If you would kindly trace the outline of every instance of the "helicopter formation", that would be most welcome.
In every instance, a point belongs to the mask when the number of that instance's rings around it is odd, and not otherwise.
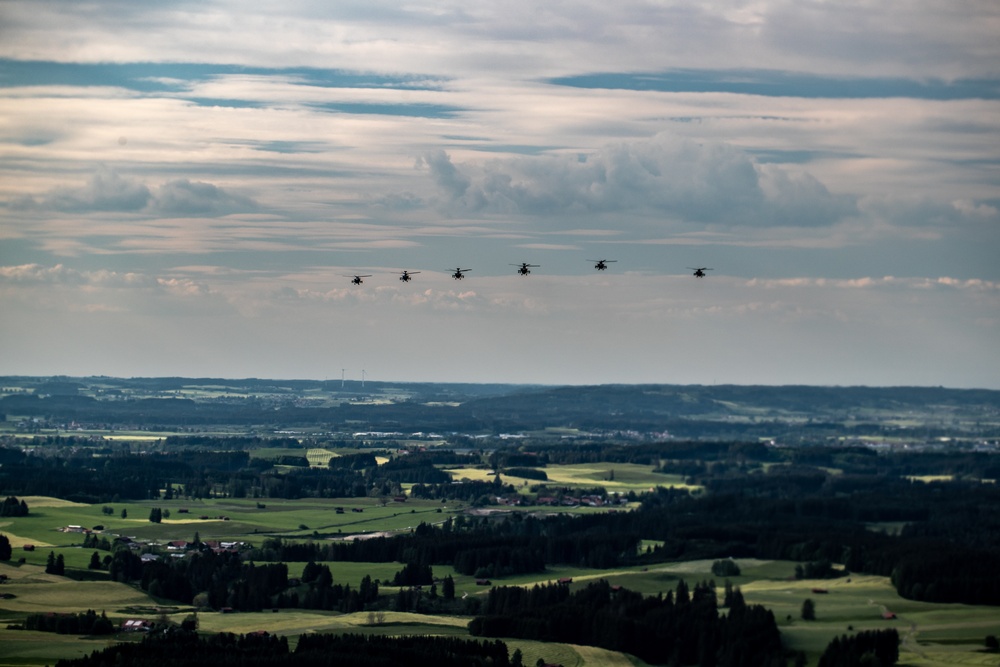
[[[522,276],[530,275],[532,268],[539,268],[540,265],[523,262],[509,264],[516,267],[516,273]],[[594,268],[599,271],[604,271],[608,269],[608,264],[617,262],[619,260],[607,259],[588,259],[587,262],[594,262]],[[686,267],[693,272],[692,275],[697,278],[702,278],[706,276],[706,271],[715,270],[709,267]],[[416,271],[404,270],[398,273],[400,282],[410,282],[413,276],[422,272]],[[370,278],[374,274],[358,274],[348,275],[344,276],[352,278],[351,283],[355,285],[362,285],[365,278]],[[456,267],[451,273],[451,277],[456,280],[462,280],[471,269]]]

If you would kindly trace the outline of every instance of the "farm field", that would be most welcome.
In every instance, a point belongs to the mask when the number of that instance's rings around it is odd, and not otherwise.
[[[657,486],[696,489],[701,488],[686,484],[682,475],[668,474],[653,472],[650,466],[641,464],[597,462],[597,463],[550,465],[540,469],[546,473],[548,481],[541,481],[500,473],[501,482],[517,487],[538,485],[559,486],[582,488],[604,487],[608,492],[618,492],[625,493],[629,491],[642,492]],[[467,479],[473,481],[493,481],[495,475],[492,470],[484,467],[447,468],[454,480]]]
[[[338,533],[407,531],[423,521],[438,522],[464,509],[460,504],[413,500],[384,503],[376,499],[261,500],[221,499],[198,501],[181,500],[115,503],[112,514],[104,514],[102,507],[42,497],[27,497],[31,515],[0,520],[0,531],[9,537],[23,565],[0,563],[0,572],[11,578],[0,591],[13,596],[0,602],[0,666],[51,664],[62,657],[74,657],[103,647],[109,641],[5,629],[33,612],[103,610],[116,622],[133,617],[153,619],[162,613],[179,622],[193,609],[150,597],[137,588],[107,580],[86,568],[93,550],[80,548],[83,534],[57,530],[63,526],[103,524],[107,531],[159,541],[192,538],[197,530],[201,539],[244,540],[258,544],[267,536],[334,539]],[[914,602],[898,596],[887,578],[859,575],[824,581],[793,580],[795,562],[736,559],[742,573],[730,581],[740,587],[748,603],[762,604],[773,611],[788,649],[806,651],[813,666],[831,638],[856,631],[895,627],[903,639],[900,664],[913,666],[958,665],[998,665],[996,654],[982,653],[983,637],[1000,633],[1000,608]],[[246,632],[263,629],[296,638],[303,633],[349,631],[385,634],[466,634],[467,617],[387,612],[383,623],[372,626],[366,612],[351,614],[282,609],[278,614],[198,612],[202,632]],[[721,597],[724,583],[711,574],[711,559],[602,570],[573,567],[550,567],[545,573],[494,579],[491,584],[531,586],[570,577],[573,590],[600,579],[654,596],[674,590],[680,578],[692,584],[714,578]],[[509,640],[510,649],[521,648],[527,665],[542,659],[576,667],[644,665],[633,657],[588,647]],[[381,582],[390,579],[403,566],[399,563],[337,563],[328,563],[335,581],[355,586],[366,574]],[[434,576],[455,578],[456,596],[486,596],[490,587],[477,585],[474,577],[459,575],[450,567],[434,566]],[[602,471],[598,466],[556,466],[562,479],[586,480]],[[73,578],[45,574],[44,567],[49,551],[62,555]],[[158,525],[147,521],[151,507],[169,508],[172,516]],[[803,621],[799,613],[806,597],[815,602],[816,621]],[[614,465],[616,479],[635,473],[626,466]],[[289,563],[289,576],[300,576],[304,563]],[[395,595],[397,588],[382,585],[381,595]],[[36,544],[35,551],[24,551],[23,544]],[[882,617],[886,611],[896,614],[894,620]]]
[[[994,608],[920,603],[899,598],[885,577],[859,576],[826,581],[788,580],[794,562],[737,559],[743,574],[731,580],[742,589],[747,602],[766,605],[775,615],[787,647],[806,652],[812,665],[832,637],[856,631],[895,627],[903,638],[900,665],[926,666],[947,665],[997,665],[995,654],[981,653],[982,638],[1000,628],[1000,611]],[[115,582],[78,582],[44,573],[41,567],[0,565],[0,573],[7,573],[12,579],[3,590],[18,596],[0,604],[0,622],[5,624],[40,610],[81,611],[96,607],[117,621],[131,617],[156,618],[161,611],[179,623],[193,610],[182,606],[162,606],[141,591]],[[283,609],[279,612],[228,614],[201,611],[198,615],[201,631],[241,633],[264,629],[294,638],[304,633],[349,631],[391,635],[410,634],[466,634],[467,617],[386,612],[383,624],[371,625],[367,612],[348,614]],[[531,585],[572,577],[571,589],[601,578],[652,595],[673,590],[681,577],[691,583],[712,578],[710,561],[704,560],[598,572],[581,568],[552,568],[544,574],[492,581],[494,585]],[[0,633],[0,666],[45,664],[62,657],[71,657],[103,647],[107,640],[71,638],[3,629]],[[530,665],[539,658],[577,667],[645,664],[632,657],[595,648],[508,640],[511,650],[519,647]],[[330,563],[336,581],[355,582],[366,574],[385,580],[401,567],[398,563]],[[451,568],[434,567],[436,576],[456,576],[456,595],[486,595],[489,589],[475,584],[472,578],[457,576]],[[801,603],[808,597],[816,603],[816,621],[805,621],[800,618]],[[898,617],[890,620],[882,617],[883,611],[893,611]],[[395,595],[395,587],[382,587],[383,595]],[[298,564],[290,564],[290,576],[299,574]]]

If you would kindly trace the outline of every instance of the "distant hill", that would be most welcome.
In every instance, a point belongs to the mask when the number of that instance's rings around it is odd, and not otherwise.
[[[789,435],[791,428],[803,439],[921,433],[924,438],[958,437],[995,438],[1000,434],[1000,391],[933,387],[828,387],[806,386],[668,385],[530,386],[526,385],[315,381],[311,380],[68,377],[0,377],[0,410],[10,421],[26,417],[51,421],[171,426],[220,425],[324,425],[332,429],[501,433],[561,428],[602,434],[612,431],[663,432],[683,438],[755,439]]]

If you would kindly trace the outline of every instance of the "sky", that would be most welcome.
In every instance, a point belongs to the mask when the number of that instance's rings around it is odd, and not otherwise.
[[[791,384],[1000,388],[1000,4],[992,0],[747,0],[493,1],[285,0],[281,2],[0,0],[0,375],[153,376],[561,384]]]

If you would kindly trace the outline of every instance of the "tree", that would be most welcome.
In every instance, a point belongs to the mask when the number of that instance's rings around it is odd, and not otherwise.
[[[182,629],[189,632],[193,632],[197,631],[199,624],[197,613],[197,611],[194,611],[182,621],[181,626]]]
[[[8,537],[4,534],[0,534],[0,561],[9,561],[12,556],[12,547]]]
[[[815,604],[809,597],[803,601],[801,612],[801,618],[804,620],[815,620]]]
[[[28,507],[24,500],[19,501],[16,497],[10,496],[5,499],[0,505],[0,517],[16,517],[28,515]]]
[[[126,519],[128,515],[127,516],[127,511],[124,507],[121,511],[120,516],[122,519]]]
[[[159,508],[151,508],[149,516],[149,521],[155,523],[161,523],[162,519],[162,510]]]
[[[92,554],[88,568],[92,570],[98,570],[102,569],[102,564],[100,556],[98,552],[94,551]]]
[[[511,667],[523,667],[523,655],[521,650],[518,647],[513,653],[511,659]]]
[[[729,577],[740,576],[741,571],[737,563],[733,559],[714,560],[711,569],[712,573],[716,576],[721,577]]]
[[[447,601],[453,600],[455,596],[455,585],[453,576],[449,575],[442,581],[442,597]]]

